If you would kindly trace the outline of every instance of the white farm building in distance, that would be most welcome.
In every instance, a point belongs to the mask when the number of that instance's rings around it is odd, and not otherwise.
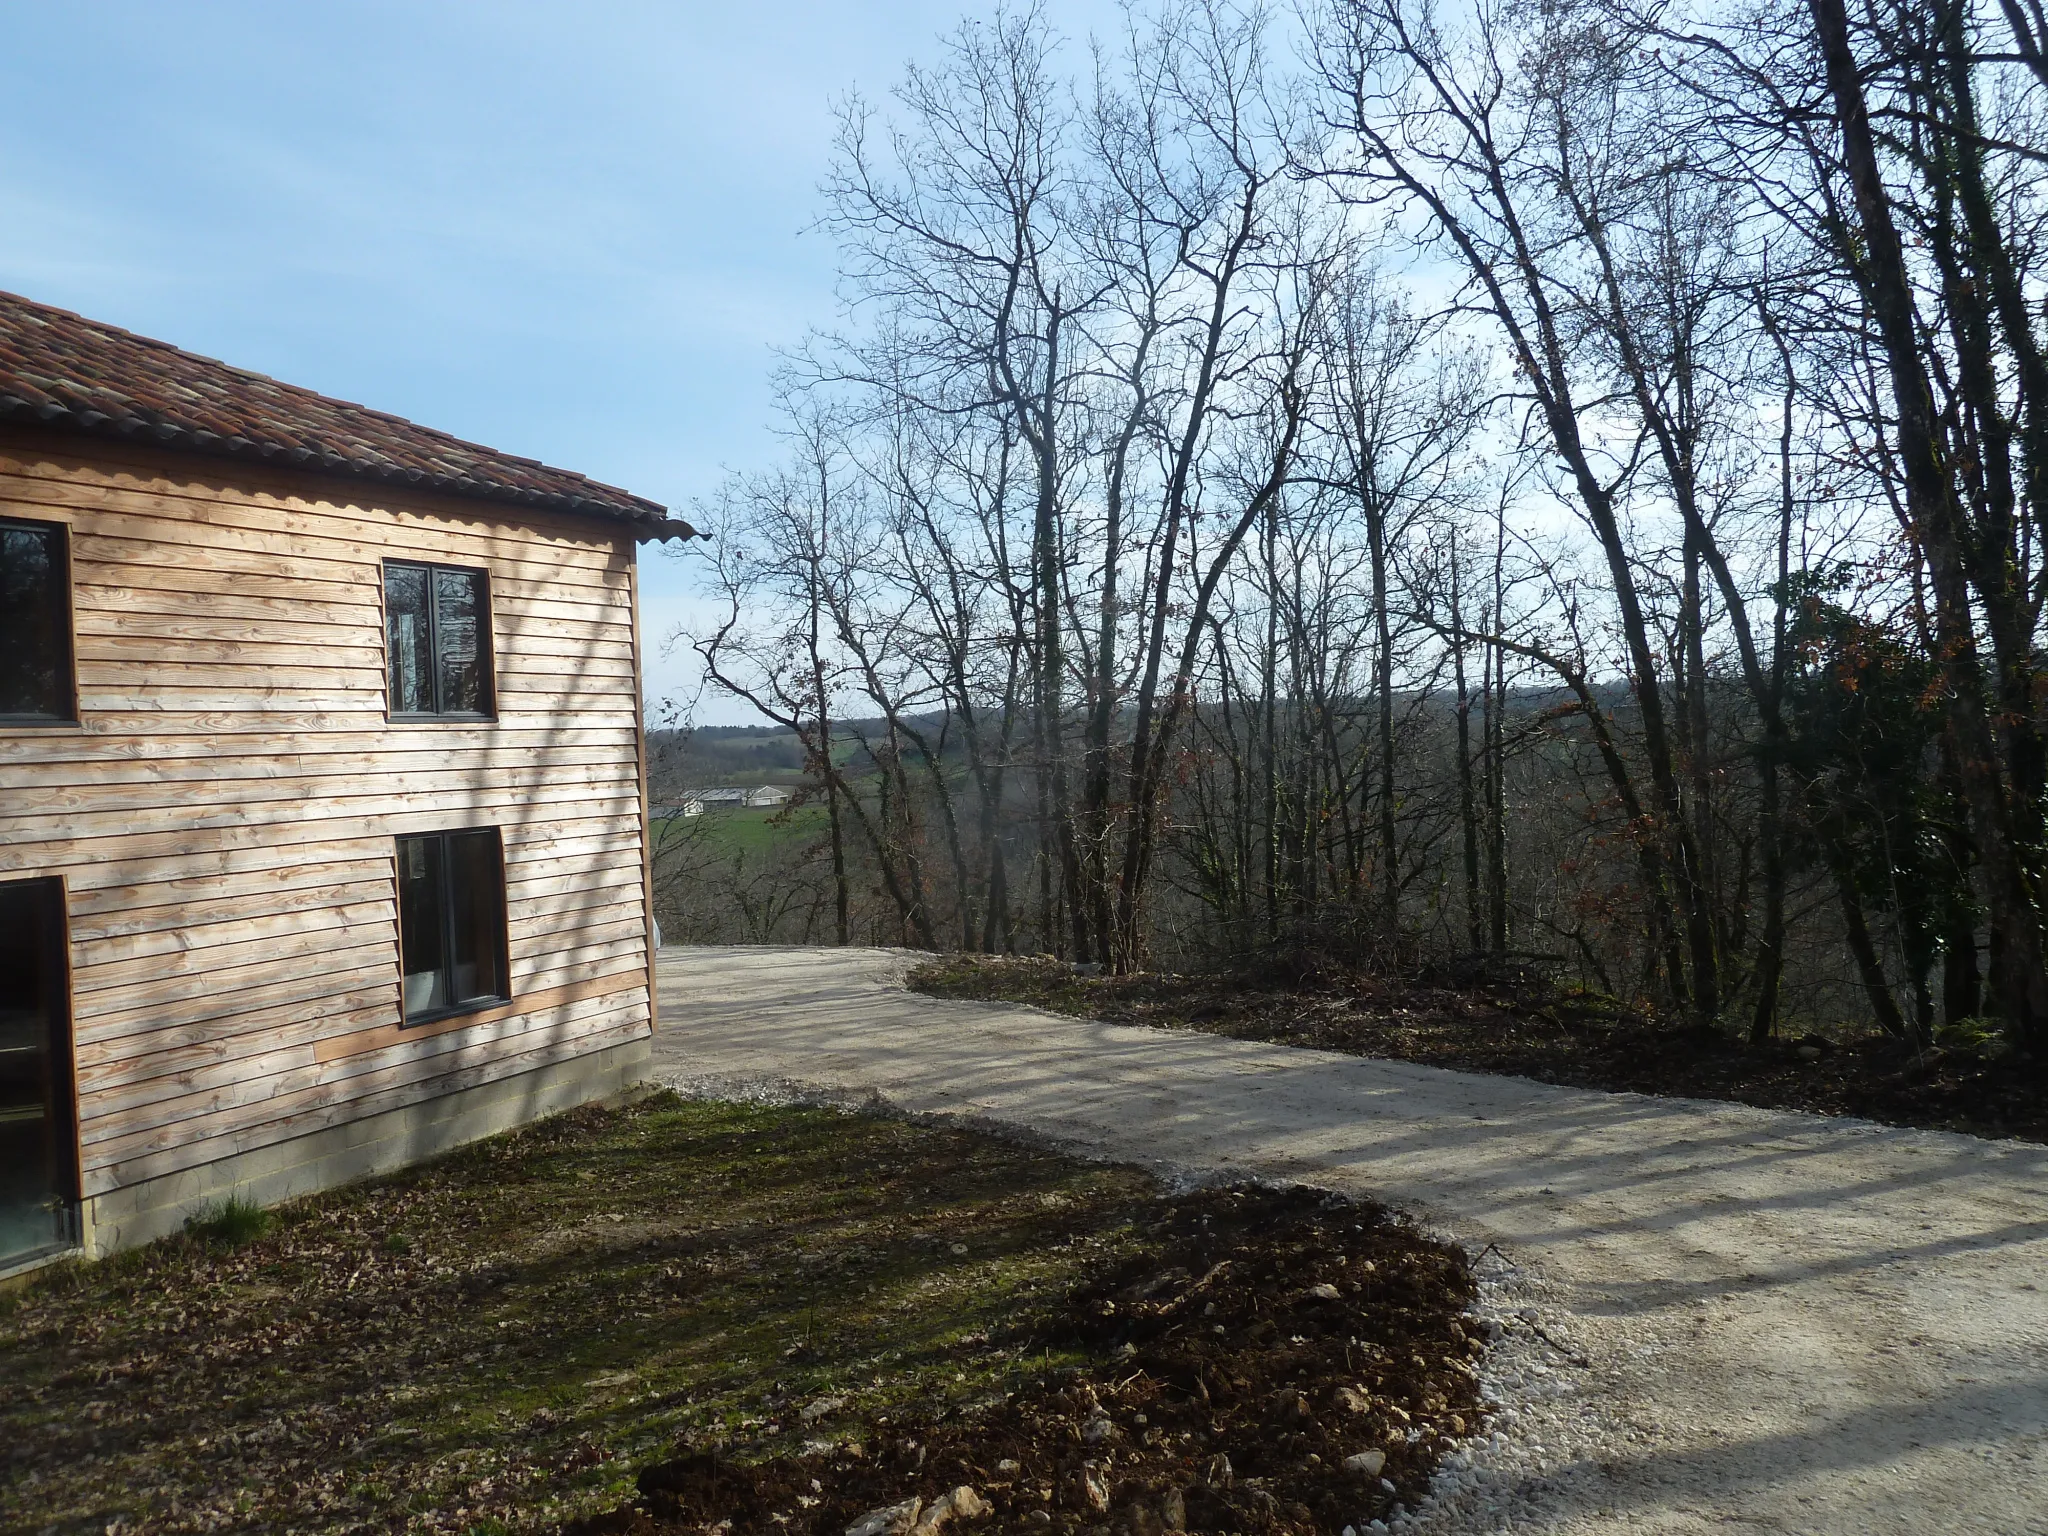
[[[753,787],[728,786],[688,792],[673,811],[687,817],[701,815],[707,807],[730,808],[774,808],[787,804],[793,796],[787,787],[775,785],[762,785]]]

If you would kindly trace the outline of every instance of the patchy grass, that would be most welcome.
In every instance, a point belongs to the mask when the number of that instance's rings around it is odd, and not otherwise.
[[[2000,1049],[1996,1032],[1977,1019],[1949,1029],[1923,1054],[1879,1033],[1808,1034],[1752,1046],[1735,1033],[1650,1017],[1598,992],[1531,977],[1453,985],[1307,966],[1285,979],[1209,974],[1086,975],[1052,958],[949,955],[924,963],[907,978],[911,988],[933,996],[1022,1002],[1072,1016],[1209,1033],[1459,1069],[1519,1076],[1558,1085],[1713,1099],[1967,1133],[2048,1141],[2048,1068]]]
[[[632,1462],[689,1434],[742,1434],[785,1446],[832,1426],[779,1415],[782,1402],[843,1394],[850,1412],[901,1399],[964,1400],[988,1393],[1015,1361],[972,1342],[1041,1293],[1057,1292],[1128,1245],[1130,1210],[1150,1189],[1137,1171],[1081,1164],[988,1138],[871,1117],[662,1100],[625,1112],[581,1111],[479,1144],[433,1164],[278,1209],[273,1231],[233,1249],[185,1236],[56,1276],[0,1302],[0,1529],[197,1531],[247,1523],[305,1529],[528,1530],[616,1500],[631,1484]]]
[[[0,1530],[166,1532],[217,1530],[527,1532],[622,1505],[639,1470],[686,1447],[760,1466],[825,1455],[890,1423],[970,1423],[1011,1396],[1105,1376],[1129,1396],[1129,1340],[1059,1319],[1110,1317],[1079,1302],[1154,1262],[1162,1193],[1138,1170],[1079,1162],[980,1134],[831,1111],[688,1103],[664,1096],[630,1109],[566,1114],[408,1171],[281,1207],[236,1247],[188,1233],[92,1266],[74,1265],[0,1301]],[[1461,1260],[1373,1208],[1355,1206],[1336,1227],[1370,1242],[1388,1276],[1411,1261],[1418,1278],[1388,1315],[1387,1360],[1437,1362],[1415,1379],[1386,1377],[1387,1412],[1472,1414],[1457,1318],[1470,1292]],[[1254,1353],[1274,1336],[1265,1292],[1248,1289],[1228,1303],[1229,1344]],[[1428,1474],[1437,1441],[1425,1438],[1388,1468],[1410,1485]],[[1146,1302],[1163,1309],[1188,1282],[1185,1273]],[[1261,1381],[1240,1364],[1218,1381]]]
[[[185,1222],[185,1234],[202,1243],[232,1249],[266,1235],[275,1221],[270,1211],[239,1196],[231,1196],[223,1201],[209,1206]]]

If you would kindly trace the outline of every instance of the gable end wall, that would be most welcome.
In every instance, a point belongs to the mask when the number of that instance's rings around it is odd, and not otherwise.
[[[69,925],[80,1154],[90,1248],[120,1245],[164,1231],[195,1204],[239,1187],[271,1199],[416,1156],[630,1081],[652,1030],[632,532],[600,522],[163,454],[0,434],[0,515],[68,524],[81,727],[0,727],[0,879],[61,875]],[[479,1014],[401,1029],[393,840],[398,834],[476,825],[502,828],[513,1002]],[[498,719],[491,723],[392,723],[386,720],[380,561],[396,557],[485,566],[490,573]]]

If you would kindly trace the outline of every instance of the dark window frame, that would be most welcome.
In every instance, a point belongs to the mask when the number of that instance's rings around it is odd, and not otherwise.
[[[57,631],[63,653],[64,690],[62,714],[20,714],[0,712],[0,729],[76,729],[81,723],[77,670],[76,624],[71,551],[71,527],[67,522],[6,516],[0,518],[0,529],[10,528],[41,533],[55,532],[58,553],[57,578],[63,614]]]
[[[430,1024],[503,1006],[512,1002],[509,960],[509,905],[502,829],[495,825],[440,829],[430,832],[397,834],[394,839],[394,894],[398,904],[397,915],[399,1012],[401,1028]],[[410,841],[432,838],[440,842],[438,907],[443,964],[450,967],[455,950],[455,914],[452,896],[453,866],[449,848],[450,838],[481,833],[490,833],[494,854],[497,898],[496,959],[502,990],[498,993],[450,1004],[416,1014],[406,1013],[404,992],[407,973],[404,950],[403,886],[404,845]]]
[[[380,562],[379,592],[387,720],[393,722],[457,721],[466,723],[493,722],[497,719],[493,590],[488,567],[393,557]],[[479,618],[479,689],[484,707],[476,712],[440,709],[443,679],[439,640],[438,593],[433,577],[436,572],[452,572],[481,579],[481,610]],[[426,572],[430,688],[437,708],[427,711],[398,710],[392,703],[389,595],[389,572],[395,567]]]

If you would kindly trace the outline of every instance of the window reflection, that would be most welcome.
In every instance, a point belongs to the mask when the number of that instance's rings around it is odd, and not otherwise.
[[[482,570],[393,562],[384,566],[390,713],[394,715],[489,716],[491,708],[488,582]]]
[[[41,720],[74,719],[71,691],[71,657],[69,604],[63,546],[64,529],[56,525],[0,522],[0,716]]]

